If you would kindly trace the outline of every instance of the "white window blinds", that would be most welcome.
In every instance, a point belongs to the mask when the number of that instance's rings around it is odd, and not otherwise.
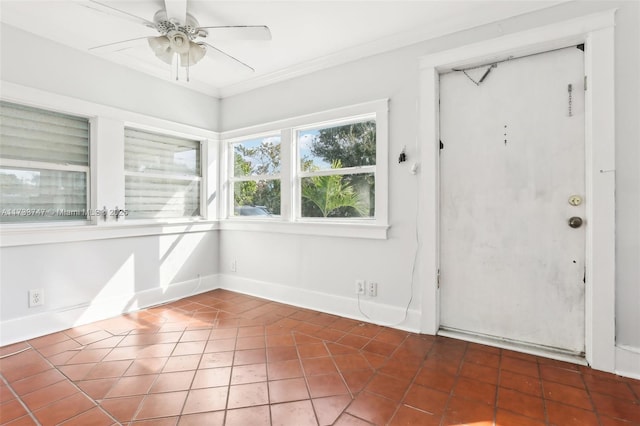
[[[196,217],[201,215],[200,210],[201,176],[200,153],[201,149],[199,141],[186,139],[128,128],[125,131],[125,201],[128,217],[154,219]]]
[[[87,212],[89,164],[89,121],[85,118],[72,116],[1,101],[0,106],[0,223],[61,221],[72,220],[87,220]]]

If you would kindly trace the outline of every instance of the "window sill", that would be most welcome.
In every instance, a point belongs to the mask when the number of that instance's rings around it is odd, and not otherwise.
[[[373,223],[337,222],[302,221],[296,222],[287,222],[279,220],[266,219],[262,220],[256,219],[227,219],[219,221],[219,229],[224,230],[230,230],[264,232],[284,234],[292,234],[331,237],[375,239],[379,239],[384,240],[388,238],[387,234],[389,227],[388,225],[381,225]]]
[[[132,220],[128,223],[94,225],[89,223],[73,225],[69,224],[62,226],[53,226],[49,224],[32,224],[18,227],[8,226],[0,226],[0,248],[19,246],[76,242],[110,239],[160,235],[167,235],[197,232],[205,232],[219,229],[218,221],[209,221],[151,222],[136,222]]]

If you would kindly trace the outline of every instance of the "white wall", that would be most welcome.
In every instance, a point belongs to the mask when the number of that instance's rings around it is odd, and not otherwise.
[[[333,298],[315,298],[315,308],[333,311],[332,301],[348,306],[356,306],[352,280],[362,278],[379,282],[378,306],[371,316],[387,317],[384,307],[402,309],[411,290],[409,275],[414,245],[415,219],[419,180],[408,173],[408,165],[417,157],[415,145],[419,123],[416,108],[418,97],[418,58],[427,54],[473,43],[482,40],[617,7],[616,46],[616,183],[617,235],[616,321],[617,345],[627,351],[621,358],[621,371],[640,376],[640,285],[640,222],[639,127],[639,44],[640,11],[638,2],[580,2],[570,3],[422,43],[402,49],[333,68],[224,99],[221,106],[223,131],[380,98],[390,97],[390,173],[389,182],[391,227],[388,240],[372,242],[350,238],[327,239],[315,237],[224,231],[221,237],[221,272],[231,278],[228,285],[243,288],[242,278],[263,281],[262,285],[245,283],[244,288],[267,296],[270,290],[264,283],[283,284],[289,292],[278,287],[276,296],[286,298],[302,290],[331,294]],[[412,312],[418,312],[421,288],[419,281],[413,289]],[[396,159],[403,146],[407,146],[408,162],[398,166]],[[229,267],[232,259],[238,259],[238,271],[231,274]],[[409,321],[404,327],[413,328]]]

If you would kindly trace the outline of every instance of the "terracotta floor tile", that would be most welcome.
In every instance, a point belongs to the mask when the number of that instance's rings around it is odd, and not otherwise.
[[[184,414],[188,414],[211,411],[216,411],[225,409],[226,402],[228,394],[228,387],[215,387],[213,388],[198,389],[189,391],[182,413]]]
[[[417,373],[420,367],[420,361],[409,362],[405,360],[390,360],[383,365],[383,366],[379,368],[379,372],[387,375],[401,378],[412,379]]]
[[[394,416],[389,424],[391,426],[405,426],[409,425],[432,426],[440,426],[441,416],[429,413],[404,405],[402,405]]]
[[[117,383],[114,384],[104,398],[122,397],[126,396],[143,395],[147,394],[149,390],[158,377],[157,375],[146,375],[144,376],[139,376],[123,377],[119,379]]]
[[[94,407],[96,404],[81,393],[76,393],[71,396],[57,401],[38,410],[33,413],[40,423],[44,426],[55,425],[69,419]]]
[[[109,391],[117,382],[120,378],[108,378],[106,379],[99,379],[84,381],[80,381],[74,382],[78,387],[90,397],[95,400],[99,400],[104,398]]]
[[[361,391],[368,383],[374,375],[374,371],[371,369],[367,369],[363,370],[353,370],[345,371],[341,373],[348,387],[352,394],[355,394]]]
[[[536,397],[542,397],[542,385],[540,380],[536,377],[516,373],[506,370],[501,370],[499,384],[502,387],[511,389],[526,393]]]
[[[337,355],[352,354],[359,353],[359,350],[353,347],[344,345],[337,343],[326,343],[327,348],[330,353],[331,354],[335,356]]]
[[[249,425],[254,426],[271,426],[271,415],[269,405],[264,405],[262,406],[252,407],[228,410],[226,414],[226,418],[224,424],[226,426],[245,426]],[[196,426],[199,426],[205,424],[204,422]],[[206,425],[211,425],[211,423],[206,423]]]
[[[390,356],[397,348],[397,346],[387,343],[376,340],[372,340],[362,348],[365,351],[384,356]]]
[[[140,396],[107,399],[100,401],[100,405],[103,409],[120,422],[125,423],[131,421],[138,410],[140,405],[144,399],[144,396],[140,395]]]
[[[331,357],[325,357],[321,358],[302,359],[302,363],[305,375],[309,376],[336,373],[337,371],[333,361]]]
[[[473,379],[492,384],[497,385],[498,381],[498,369],[493,367],[487,367],[479,364],[464,362],[461,369],[460,375]]]
[[[339,355],[334,355],[333,359],[339,370],[341,371],[366,369],[370,367],[370,365],[366,358],[362,354],[358,353],[351,354]]]
[[[519,374],[530,376],[535,378],[539,378],[539,373],[538,366],[536,362],[532,362],[518,358],[509,357],[503,356],[500,365],[501,370],[505,370]]]
[[[180,418],[179,416],[171,416],[173,417],[156,418],[152,419],[142,420],[135,421],[130,423],[129,426],[176,426]]]
[[[495,385],[464,377],[460,377],[456,383],[453,392],[455,396],[484,403],[486,404],[495,405],[496,400],[497,386]]]
[[[327,357],[329,354],[324,344],[322,343],[317,343],[313,344],[303,344],[297,346],[298,352],[301,359],[310,358]]]
[[[295,401],[309,398],[309,394],[305,380],[302,378],[296,378],[292,379],[288,379],[275,381],[271,381],[268,383],[269,391],[269,398],[271,403],[277,403]]]
[[[66,377],[73,381],[83,380],[89,373],[97,364],[95,363],[90,363],[88,364],[79,364],[64,366],[60,366],[59,369]]]
[[[584,389],[580,389],[575,387],[553,382],[545,382],[543,384],[543,390],[545,399],[551,400],[591,411],[593,408],[589,395]]]
[[[312,401],[306,400],[304,401],[293,402],[271,405],[272,426],[314,426],[318,425],[311,402]]]
[[[279,346],[277,347],[267,347],[266,351],[267,361],[269,362],[273,362],[289,360],[294,360],[298,359],[298,353],[295,346]]]
[[[269,403],[268,396],[267,382],[261,382],[263,383],[258,383],[229,386],[229,394],[227,406],[228,409],[247,407],[267,404]]]
[[[40,426],[39,424],[34,421],[32,417],[28,415],[26,415],[9,422],[9,423],[4,424],[2,425],[11,426]]]
[[[233,360],[233,365],[241,365],[262,363],[266,363],[266,352],[264,348],[259,349],[237,350],[234,355]]]
[[[371,426],[372,423],[363,420],[351,415],[346,412],[344,412],[338,419],[334,424],[334,426]]]
[[[23,395],[37,390],[66,379],[57,369],[50,369],[34,375],[22,380],[12,383],[12,389],[19,395]]]
[[[357,349],[362,349],[365,345],[369,343],[370,339],[362,336],[352,334],[348,334],[343,337],[337,342],[341,345],[351,347]]]
[[[267,364],[268,380],[277,380],[281,379],[290,378],[301,377],[303,374],[302,368],[299,360],[295,359],[295,360],[282,361],[276,362],[271,362]]]
[[[599,413],[609,417],[625,420],[636,423],[640,423],[640,404],[623,399],[619,399],[603,394],[593,393],[591,396],[595,407],[598,412]]]
[[[496,415],[496,419],[495,426],[510,426],[514,425],[521,426],[545,426],[546,422],[541,420],[525,417],[502,409],[498,409]]]
[[[435,357],[428,357],[424,362],[423,367],[427,368],[451,375],[455,375],[458,373],[461,363],[460,359],[451,359]]]
[[[456,375],[449,374],[445,371],[442,371],[429,368],[422,368],[415,378],[415,383],[446,393],[450,392],[454,385],[456,379]]]
[[[241,350],[256,349],[265,348],[266,344],[265,337],[263,336],[255,336],[251,337],[239,337],[236,342],[236,350]]]
[[[307,381],[311,397],[314,398],[339,395],[348,394],[348,389],[342,378],[339,374],[328,374],[326,375],[320,375],[307,377]]]
[[[402,400],[410,382],[406,379],[403,380],[381,374],[379,374],[374,376],[372,380],[368,384],[365,389],[367,391],[387,398],[398,402]]]
[[[588,389],[592,393],[597,393],[607,395],[612,397],[634,401],[635,400],[640,400],[640,395],[636,396],[633,391],[631,386],[629,386],[627,382],[619,379],[614,381],[610,378],[604,378],[597,376],[585,374],[583,377]]]
[[[480,402],[473,401],[453,396],[447,406],[443,419],[443,425],[451,426],[456,425],[493,426],[494,422],[494,407]]]
[[[237,365],[233,367],[231,375],[231,385],[240,384],[253,383],[258,382],[262,382],[267,380],[267,375],[266,364],[263,363],[259,364]]]
[[[155,380],[149,390],[149,393],[155,393],[172,392],[185,390],[189,390],[191,388],[196,370],[184,371],[164,373],[157,375]]]
[[[180,355],[178,356],[173,356],[168,358],[162,370],[163,373],[172,372],[193,370],[197,369],[199,364],[201,364],[201,355]],[[202,357],[204,363],[204,354]],[[206,368],[205,366],[200,368]]]
[[[446,407],[447,402],[449,399],[449,394],[438,391],[419,385],[413,384],[409,389],[403,401],[404,404],[432,414],[442,414]]]
[[[281,334],[267,335],[266,340],[266,345],[268,348],[277,347],[294,346],[295,344],[293,337],[288,331],[286,334]]]
[[[51,385],[39,389],[31,393],[20,396],[22,400],[30,410],[34,411],[61,399],[66,398],[78,392],[78,389],[70,381],[64,380]]]
[[[122,376],[125,372],[131,365],[132,361],[130,360],[125,360],[121,361],[111,361],[98,363],[95,367],[88,372],[83,378],[87,380],[104,378],[117,377]]]
[[[29,350],[24,352],[4,358],[0,362],[0,372],[5,378],[10,383],[27,378],[50,369],[51,365],[47,362],[34,350]]]
[[[545,419],[544,408],[544,404],[542,399],[526,394],[512,390],[503,388],[499,388],[497,400],[497,406],[504,409],[512,412],[521,414],[527,417],[543,420]]]
[[[22,405],[16,398],[7,402],[0,404],[0,423],[4,424],[24,416],[28,414],[24,407]]]
[[[137,359],[132,362],[130,366],[127,370],[124,375],[126,376],[147,375],[151,374],[160,373],[164,367],[169,357],[161,357],[159,358],[151,358]]]
[[[74,417],[67,421],[61,424],[65,426],[109,426],[114,424],[114,419],[99,407],[96,407]]]
[[[385,329],[377,334],[374,338],[374,340],[390,344],[397,346],[401,344],[407,337],[409,333],[401,330],[389,329]]]
[[[236,338],[231,338],[227,339],[211,340],[207,341],[204,351],[205,353],[218,352],[226,352],[235,350]]]
[[[556,426],[595,426],[599,424],[598,419],[594,412],[574,407],[569,406],[552,401],[546,401],[546,408],[550,424]]]
[[[495,353],[487,352],[486,350],[478,349],[474,349],[472,348],[467,350],[464,357],[464,361],[467,362],[480,364],[489,367],[497,368],[500,364],[501,358],[499,354]]]
[[[312,402],[314,406],[318,422],[320,426],[333,425],[334,423],[352,401],[352,398],[348,395],[341,395],[329,397],[312,399]]]
[[[37,349],[48,346],[65,341],[72,339],[68,335],[63,332],[55,333],[29,340],[28,343],[32,346]]]
[[[205,350],[206,344],[207,346],[207,341],[199,341],[197,342],[184,342],[176,344],[171,354],[172,356],[185,355],[202,354]]]
[[[581,374],[577,371],[558,368],[546,365],[540,365],[540,371],[543,382],[547,381],[559,383],[576,387],[581,389],[585,388]]]
[[[12,344],[6,346],[0,347],[0,357],[2,357],[17,353],[24,350],[28,350],[30,349],[30,345],[25,342],[20,342]]]
[[[207,412],[180,416],[178,423],[178,426],[224,426],[225,412],[223,411],[216,411],[214,412]]]
[[[211,333],[211,329],[206,329],[202,330],[185,331],[180,338],[178,342],[186,342],[207,341],[209,338]]]
[[[134,417],[137,420],[173,416],[181,414],[187,395],[187,391],[181,392],[174,392],[158,394],[151,394],[146,396],[140,406],[139,410]]]
[[[16,397],[9,387],[5,385],[1,380],[0,383],[0,404],[1,404],[8,401],[16,399]],[[37,390],[37,388],[36,388],[32,390]]]
[[[346,411],[352,415],[378,425],[383,425],[387,423],[395,413],[397,405],[395,402],[379,396],[366,392],[361,392],[349,406]]]
[[[221,368],[204,369],[200,369],[195,372],[195,376],[191,387],[194,389],[210,387],[228,386],[230,382],[231,372],[231,367],[219,367]]]

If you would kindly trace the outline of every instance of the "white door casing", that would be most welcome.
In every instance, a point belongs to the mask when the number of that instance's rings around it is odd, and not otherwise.
[[[585,357],[593,368],[613,372],[615,368],[615,203],[614,195],[615,179],[614,58],[614,41],[615,9],[605,11],[515,33],[426,56],[420,59],[420,116],[419,129],[421,173],[420,180],[422,191],[420,200],[422,249],[419,274],[422,285],[422,305],[421,332],[436,334],[440,325],[438,277],[439,261],[439,124],[438,110],[439,90],[439,74],[455,67],[463,68],[472,64],[486,63],[512,56],[517,57],[585,43],[585,74],[587,78],[587,89],[585,93],[585,208],[589,223],[586,233],[585,336]]]
[[[584,52],[575,46],[558,50],[440,75],[440,138],[443,144],[440,154],[440,287],[441,328],[538,347],[547,350],[581,356],[584,352],[584,316],[585,230],[589,219],[584,217]],[[579,218],[586,224],[572,229],[567,222],[570,217]],[[579,202],[568,202],[573,194]]]

